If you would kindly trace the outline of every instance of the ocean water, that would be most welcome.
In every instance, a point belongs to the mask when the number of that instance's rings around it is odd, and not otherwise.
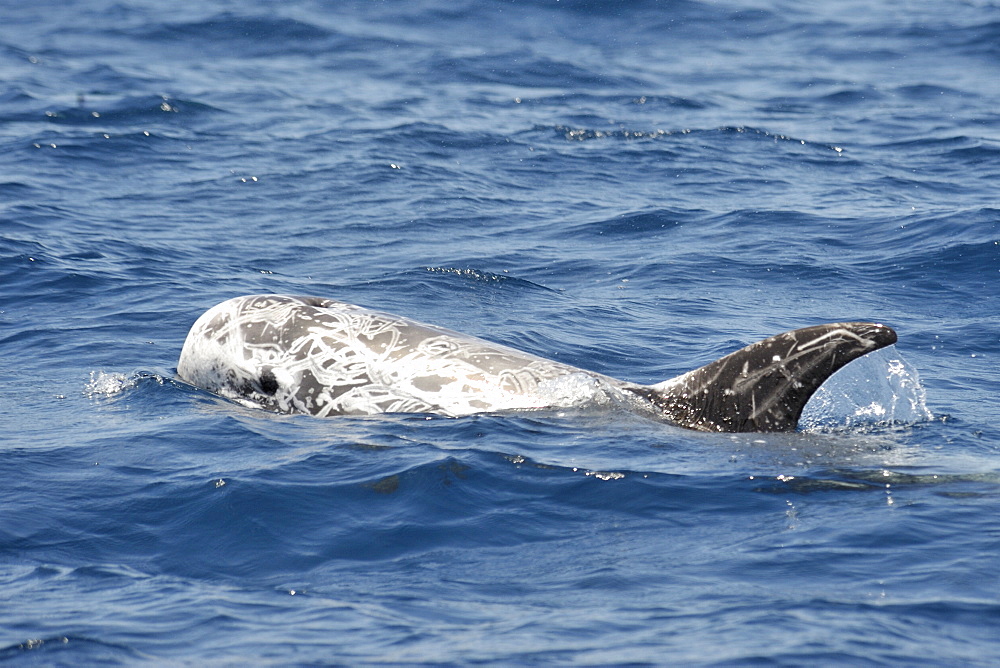
[[[444,663],[996,665],[1000,654],[1000,8],[994,0],[655,2],[418,0],[414,2],[7,0],[0,12],[0,659],[17,665]],[[227,402],[177,380],[175,366],[186,331],[202,311],[231,296],[261,291],[332,297],[446,326],[621,379],[657,383],[781,330],[846,319],[877,320],[897,328],[899,344],[844,369],[809,405],[801,432],[780,435],[695,433],[619,411],[578,410],[449,418],[403,415],[320,419],[272,414]]]

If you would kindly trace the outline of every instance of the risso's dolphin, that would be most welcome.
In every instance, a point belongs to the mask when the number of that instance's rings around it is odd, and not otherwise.
[[[546,359],[499,344],[405,318],[329,299],[275,295],[235,297],[212,308],[195,322],[184,344],[176,371],[184,381],[244,404],[282,412],[323,416],[403,412],[461,416],[478,413],[613,404],[687,428],[713,432],[794,431],[806,401],[829,376],[855,358],[897,342],[895,331],[881,324],[854,322],[826,324],[791,331],[760,341],[679,377],[651,386],[630,383]]]

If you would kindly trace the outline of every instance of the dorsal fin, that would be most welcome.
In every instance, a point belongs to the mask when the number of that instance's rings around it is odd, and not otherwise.
[[[682,426],[703,431],[730,432],[770,432],[794,430],[807,401],[826,379],[849,362],[865,354],[895,343],[898,337],[891,328],[878,324],[858,322],[819,325],[787,332],[753,344],[700,368],[657,385],[629,390],[650,401],[665,418]]]

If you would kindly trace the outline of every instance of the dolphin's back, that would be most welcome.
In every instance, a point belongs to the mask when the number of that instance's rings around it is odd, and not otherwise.
[[[449,416],[614,402],[691,429],[729,432],[794,430],[806,402],[827,377],[855,358],[896,341],[895,333],[888,327],[867,323],[836,323],[787,332],[752,345],[674,379],[654,386],[636,385],[546,359],[505,346],[393,315],[329,299],[272,295],[237,297],[215,306],[199,318],[187,336],[178,365],[178,376],[194,385],[241,402],[283,412],[321,415],[423,412]]]
[[[426,412],[455,416],[482,412],[549,407],[553,390],[573,391],[576,402],[585,400],[600,386],[597,375],[485,340],[335,300],[274,295],[258,295],[231,299],[207,311],[193,326],[183,347],[177,373],[190,383],[228,397],[280,411],[318,415]]]

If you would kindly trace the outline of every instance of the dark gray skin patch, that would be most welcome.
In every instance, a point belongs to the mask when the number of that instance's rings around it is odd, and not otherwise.
[[[417,377],[412,380],[413,385],[419,389],[428,392],[438,392],[443,388],[446,383],[455,381],[454,379],[446,378],[439,376],[425,376],[423,377]]]
[[[279,388],[278,382],[272,370],[266,368],[261,374],[259,381],[261,390],[265,395],[274,396]]]

